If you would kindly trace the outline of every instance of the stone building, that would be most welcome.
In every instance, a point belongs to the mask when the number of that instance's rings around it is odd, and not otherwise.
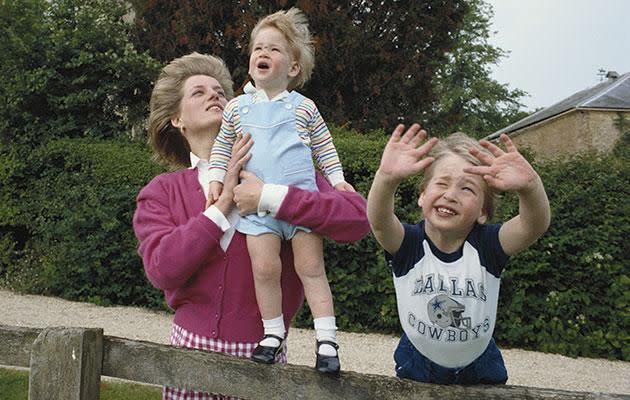
[[[538,111],[515,123],[488,136],[487,139],[496,139],[502,133],[507,133],[518,147],[530,147],[537,159],[553,159],[571,155],[583,151],[592,151],[607,152],[611,150],[623,132],[630,132],[630,72],[620,76],[615,72],[610,71],[606,76],[607,80],[593,87],[580,91],[561,101]]]

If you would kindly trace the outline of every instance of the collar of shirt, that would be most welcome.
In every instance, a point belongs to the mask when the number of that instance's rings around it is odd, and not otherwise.
[[[196,155],[194,153],[190,152],[191,169],[198,168],[198,180],[203,190],[204,194],[207,200],[209,189],[209,167],[210,165],[208,160],[204,160],[200,158]]]
[[[243,89],[244,93],[253,95],[253,103],[264,102],[281,101],[288,97],[289,93],[287,90],[282,91],[282,92],[275,96],[271,99],[268,98],[267,94],[264,90],[260,90],[256,89],[254,85],[250,82],[248,82]]]

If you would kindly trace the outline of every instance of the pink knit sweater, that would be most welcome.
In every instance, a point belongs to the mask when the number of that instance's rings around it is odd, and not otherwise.
[[[236,231],[225,253],[218,242],[224,232],[203,213],[206,200],[198,181],[196,168],[158,175],[140,191],[133,221],[134,230],[139,241],[139,250],[147,277],[154,286],[164,291],[167,303],[175,312],[174,323],[198,335],[234,342],[257,342],[263,335],[261,319],[256,302],[250,261],[244,235]],[[369,232],[365,199],[357,193],[335,191],[319,174],[317,180],[320,192],[309,192],[291,187],[276,216],[280,220],[311,228],[314,232],[338,241],[353,241],[361,239]],[[285,242],[281,251],[282,264],[283,312],[287,328],[304,300],[303,289],[294,269],[290,243]]]

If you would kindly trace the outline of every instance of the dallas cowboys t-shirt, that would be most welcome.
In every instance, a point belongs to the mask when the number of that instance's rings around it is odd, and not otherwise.
[[[424,220],[415,225],[403,224],[405,233],[401,247],[395,255],[384,253],[392,270],[400,320],[403,330],[418,351],[437,364],[450,368],[456,368],[468,365],[482,354],[491,339],[495,325],[501,273],[508,259],[500,244],[498,236],[500,224],[476,225],[458,251],[447,254],[440,251],[425,234]]]

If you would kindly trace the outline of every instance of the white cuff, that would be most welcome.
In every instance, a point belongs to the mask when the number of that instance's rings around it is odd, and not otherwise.
[[[204,211],[203,214],[221,228],[224,233],[232,226],[224,214],[216,207],[216,206],[212,205]]]
[[[342,171],[338,171],[330,174],[327,178],[331,185],[334,186],[337,184],[345,181],[344,175]]]
[[[226,171],[222,169],[214,167],[209,170],[208,179],[209,182],[216,181],[223,183],[225,175],[226,175]]]
[[[288,186],[275,184],[264,184],[259,201],[257,213],[260,217],[267,215],[275,217],[288,192]]]

